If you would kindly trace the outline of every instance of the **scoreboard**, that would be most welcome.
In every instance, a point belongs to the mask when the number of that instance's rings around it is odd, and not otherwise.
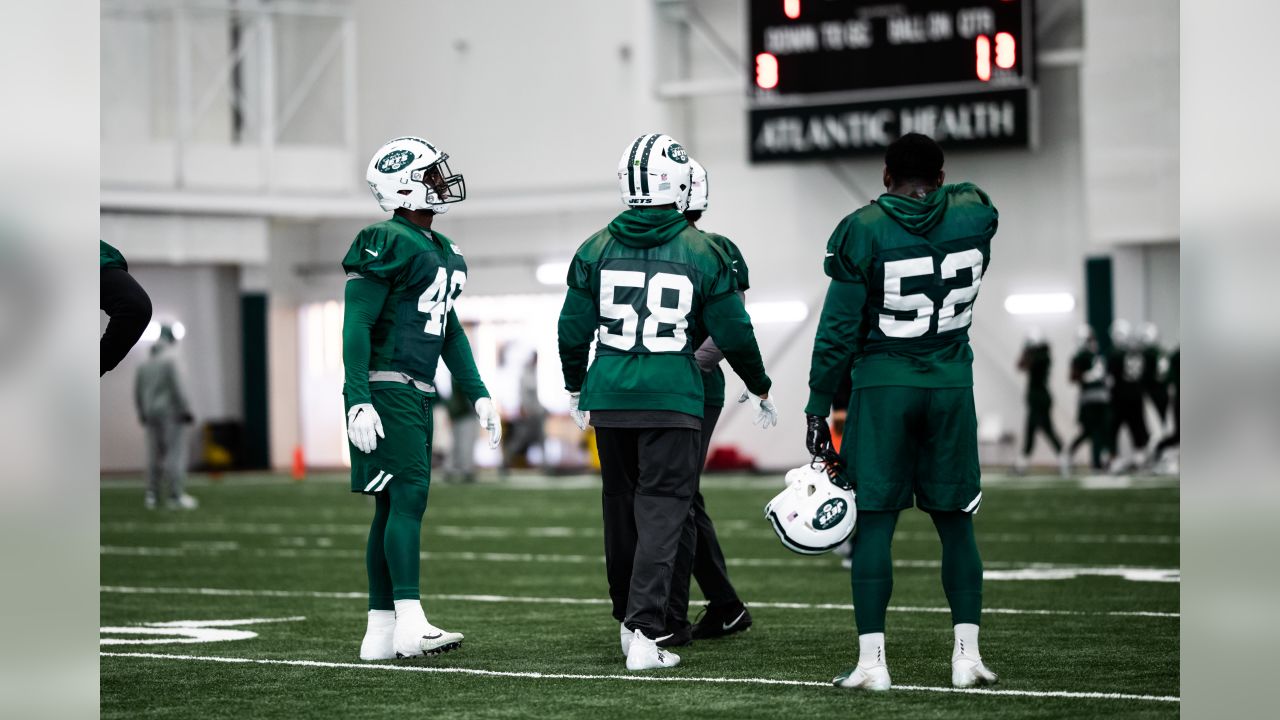
[[[929,134],[947,148],[1005,146],[1026,147],[1034,134],[1031,127],[1034,93],[1033,0],[749,0],[751,159],[765,161],[878,153],[898,135],[914,131]]]

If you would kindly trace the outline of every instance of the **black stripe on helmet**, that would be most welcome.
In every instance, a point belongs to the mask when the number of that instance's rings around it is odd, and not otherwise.
[[[642,135],[635,140],[632,145],[627,163],[627,167],[629,184],[629,194],[634,197],[636,193],[636,181],[634,168],[636,157],[639,147],[646,137]]]
[[[661,136],[656,134],[651,136],[645,146],[640,162],[639,171],[641,182],[641,195],[649,195],[648,170],[648,163],[651,151],[654,145]]]

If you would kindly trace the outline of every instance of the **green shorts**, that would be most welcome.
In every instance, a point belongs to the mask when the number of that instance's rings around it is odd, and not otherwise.
[[[981,500],[980,475],[977,447],[977,421],[972,388],[928,388],[887,386],[856,389],[852,391],[841,448],[845,477],[855,485],[858,511],[892,511],[910,508],[914,504],[924,511],[976,511]]]
[[[432,398],[410,387],[390,389],[372,389],[372,403],[380,418],[385,436],[377,439],[377,445],[373,453],[365,454],[349,443],[351,462],[351,491],[370,495],[386,490],[391,481],[429,486],[433,427],[432,416]]]

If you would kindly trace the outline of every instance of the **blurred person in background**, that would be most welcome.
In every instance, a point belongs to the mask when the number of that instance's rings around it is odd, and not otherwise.
[[[674,569],[666,632],[672,636],[662,644],[667,647],[677,647],[689,644],[694,639],[710,639],[734,634],[749,629],[754,621],[729,579],[724,556],[700,489],[701,472],[705,467],[710,443],[725,400],[725,376],[720,364],[724,355],[708,336],[693,354],[702,373],[704,400],[698,482],[691,502],[690,518],[682,535]],[[704,167],[691,157],[691,185],[689,201],[683,217],[694,229],[709,205],[709,177]],[[728,238],[715,233],[699,230],[711,242],[721,249],[729,259],[732,278],[737,295],[745,302],[745,292],[749,287],[749,270],[739,248]],[[707,602],[695,624],[691,625],[688,616],[691,577],[696,581]]]
[[[100,309],[106,313],[109,319],[108,324],[100,340],[100,376],[115,368],[137,342],[150,322],[153,309],[149,296],[129,273],[126,260],[118,250],[100,239]]]
[[[908,132],[887,147],[882,178],[886,193],[841,220],[829,239],[823,269],[830,279],[813,346],[806,413],[806,448],[812,457],[824,460],[842,486],[856,491],[857,520],[851,556],[851,580],[859,647],[857,664],[832,680],[836,687],[869,691],[888,691],[892,685],[885,658],[885,625],[893,583],[892,541],[900,512],[914,505],[930,515],[942,547],[942,582],[953,624],[952,685],[961,688],[995,684],[999,679],[984,663],[979,651],[983,571],[972,518],[982,502],[969,330],[978,291],[991,259],[990,245],[998,226],[998,213],[987,194],[971,183],[944,185],[944,152],[931,137]],[[852,394],[840,454],[834,453],[826,417],[844,372],[851,372]]]
[[[1167,367],[1161,379],[1164,383],[1168,394],[1169,407],[1171,411],[1169,432],[1160,440],[1153,452],[1152,461],[1161,472],[1176,474],[1178,466],[1176,460],[1171,463],[1159,464],[1164,452],[1172,448],[1180,448],[1180,348],[1175,347],[1168,357]]]
[[[1144,395],[1152,403],[1157,416],[1156,435],[1163,433],[1167,420],[1169,397],[1166,379],[1168,368],[1168,358],[1159,344],[1159,329],[1153,322],[1146,322],[1141,327],[1139,333],[1143,362],[1141,384]]]
[[[471,483],[475,481],[475,444],[478,437],[479,426],[473,419],[474,410],[470,401],[460,389],[454,388],[448,398],[446,406],[452,437],[452,444],[448,456],[444,481]]]
[[[1091,327],[1083,324],[1077,332],[1078,348],[1071,361],[1069,371],[1070,380],[1079,386],[1077,419],[1079,430],[1066,452],[1066,472],[1070,474],[1070,465],[1079,446],[1088,441],[1091,448],[1091,467],[1095,470],[1104,470],[1110,461],[1112,432],[1110,412],[1111,394],[1106,358],[1100,353],[1097,340]]]
[[[1117,319],[1111,324],[1110,333],[1113,347],[1108,357],[1108,373],[1112,380],[1111,395],[1112,433],[1110,447],[1114,453],[1110,471],[1118,473],[1141,468],[1146,464],[1146,448],[1151,438],[1146,421],[1142,381],[1145,362],[1143,349],[1134,336],[1131,324],[1125,319]],[[1129,455],[1121,455],[1119,441],[1121,428],[1127,429],[1131,443]]]
[[[1028,332],[1017,366],[1018,370],[1027,373],[1026,415],[1021,456],[1016,459],[1014,469],[1017,474],[1025,473],[1033,449],[1036,432],[1044,433],[1063,467],[1063,475],[1067,473],[1067,459],[1063,452],[1063,446],[1052,424],[1052,396],[1048,387],[1051,364],[1051,351],[1040,329],[1033,327]]]
[[[139,366],[135,378],[135,405],[139,419],[145,429],[147,438],[147,488],[144,501],[146,509],[156,509],[159,498],[164,497],[168,507],[189,510],[198,508],[198,501],[184,491],[188,448],[187,427],[194,421],[178,356],[174,325],[166,323],[160,329],[159,337],[151,348],[148,359]]]
[[[538,397],[537,370],[537,354],[533,353],[521,370],[518,382],[519,406],[516,417],[510,421],[511,431],[504,448],[502,469],[504,474],[513,467],[516,456],[523,457],[528,467],[534,466],[532,449],[536,446],[539,450],[539,461],[545,468],[546,464],[545,443],[545,426],[547,414]]]
[[[775,427],[778,416],[751,322],[735,289],[731,259],[684,218],[692,180],[687,151],[668,135],[648,133],[627,144],[616,168],[622,202],[629,207],[577,248],[566,277],[568,288],[558,324],[560,358],[573,421],[581,430],[594,425],[602,469],[602,505],[607,576],[614,618],[620,623],[620,643],[628,671],[674,668],[681,658],[656,644],[664,636],[678,546],[688,520],[692,498],[697,490],[704,406],[704,379],[693,353],[710,336],[749,389],[740,399],[756,408],[756,425]],[[593,339],[598,340],[594,360],[587,366]]]
[[[500,418],[476,367],[471,346],[452,306],[467,283],[468,266],[455,243],[432,228],[434,217],[466,197],[464,178],[451,172],[448,154],[422,138],[410,136],[390,140],[373,155],[365,174],[370,188],[383,211],[393,211],[392,217],[360,230],[341,263],[347,275],[343,332],[344,394],[351,462],[351,492],[373,496],[374,510],[365,557],[369,591],[367,629],[358,654],[362,660],[381,660],[439,654],[462,647],[463,634],[444,630],[429,622],[420,601],[421,536],[430,483],[434,380],[441,359],[452,376],[454,392],[470,398],[480,423],[489,433],[489,446],[496,449],[501,439]]]

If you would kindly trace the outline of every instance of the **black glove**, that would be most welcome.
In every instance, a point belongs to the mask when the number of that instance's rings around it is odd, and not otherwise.
[[[813,415],[806,414],[806,446],[812,457],[825,460],[830,456],[834,455],[829,425],[826,418]]]

